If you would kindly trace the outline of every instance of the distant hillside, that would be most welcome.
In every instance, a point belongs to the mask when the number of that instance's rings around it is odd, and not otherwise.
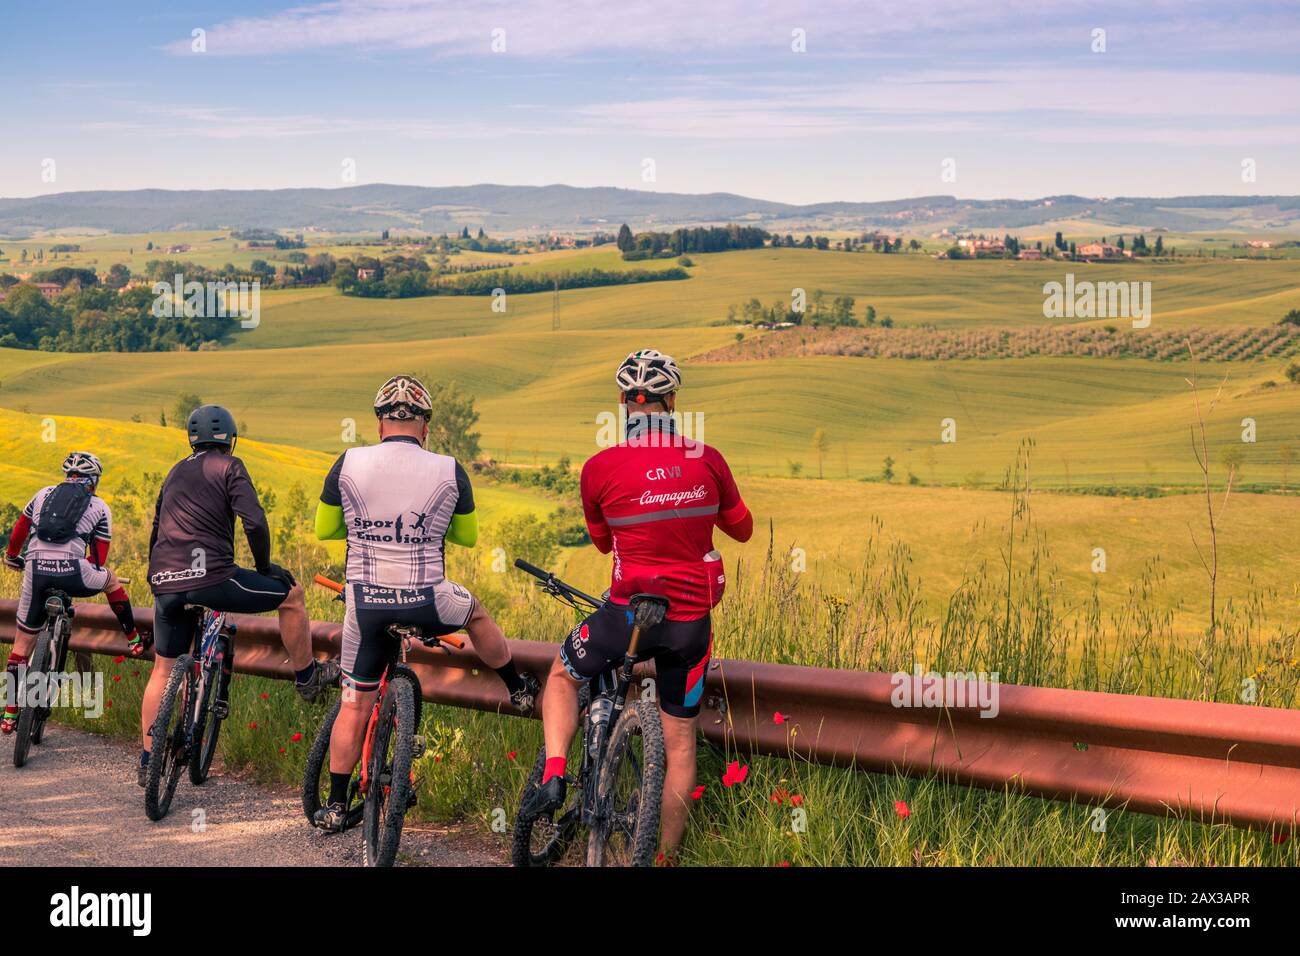
[[[1300,229],[1300,197],[1248,197],[1214,196],[1158,198],[1126,197],[1099,199],[1068,195],[1032,200],[965,200],[945,195],[867,203],[833,202],[799,206],[722,193],[696,195],[600,187],[479,185],[452,187],[428,187],[375,184],[334,189],[86,191],[0,200],[0,235],[17,238],[42,230],[91,229],[134,233],[189,229],[237,228],[316,229],[339,232],[413,229],[436,234],[469,225],[496,234],[519,231],[616,229],[623,221],[637,228],[745,221],[786,230],[822,228],[889,228],[913,231],[1018,229],[1064,221],[1095,221],[1099,227],[1164,228],[1177,231]]]

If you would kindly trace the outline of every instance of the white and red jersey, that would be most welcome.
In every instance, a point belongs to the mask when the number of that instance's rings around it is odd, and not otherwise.
[[[722,562],[713,545],[713,528],[718,527],[737,540],[746,541],[752,532],[752,518],[723,456],[714,448],[676,435],[667,416],[633,416],[626,441],[598,453],[586,462],[581,473],[581,494],[586,522],[593,541],[602,553],[613,552],[611,600],[625,604],[632,594],[642,592],[660,593],[670,599],[669,620],[696,620],[709,612],[722,596],[725,580]]]

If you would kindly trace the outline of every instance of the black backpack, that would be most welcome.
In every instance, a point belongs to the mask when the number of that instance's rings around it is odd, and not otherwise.
[[[76,536],[78,524],[88,508],[92,498],[92,493],[89,484],[79,481],[67,481],[56,486],[45,498],[38,517],[36,528],[37,537],[44,542],[56,544],[66,543]]]

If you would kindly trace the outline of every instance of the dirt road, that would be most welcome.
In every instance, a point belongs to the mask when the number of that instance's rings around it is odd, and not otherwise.
[[[154,824],[145,817],[142,791],[136,784],[134,764],[139,752],[122,742],[51,724],[41,745],[33,748],[25,767],[18,769],[12,766],[12,737],[0,738],[0,865],[149,866],[213,865],[218,866],[361,866],[364,860],[360,829],[329,836],[308,827],[296,792],[273,793],[216,769],[207,783],[196,789],[182,776],[169,816]],[[505,853],[475,834],[410,822],[403,834],[398,862],[408,865],[461,866],[500,865]]]

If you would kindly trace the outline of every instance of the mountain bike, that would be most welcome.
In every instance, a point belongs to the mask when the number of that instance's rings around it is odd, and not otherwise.
[[[366,865],[386,868],[394,864],[407,811],[415,804],[416,779],[411,766],[424,751],[424,741],[416,734],[422,714],[422,693],[417,675],[406,665],[407,645],[412,639],[447,652],[449,647],[464,648],[464,640],[453,635],[429,638],[417,626],[392,624],[386,629],[393,641],[389,660],[366,726],[361,758],[348,787],[344,830],[363,824]],[[314,825],[316,812],[324,805],[320,795],[329,790],[329,758],[332,729],[343,704],[342,697],[333,704],[316,735],[306,763],[302,791],[303,811]],[[337,601],[345,601],[345,585],[316,574],[315,583],[335,592]]]
[[[627,865],[648,867],[654,862],[666,761],[661,720],[655,701],[645,698],[627,702],[640,634],[663,621],[669,601],[660,595],[636,594],[628,602],[634,616],[631,638],[623,659],[583,687],[579,695],[581,763],[577,778],[567,777],[566,804],[553,813],[516,819],[512,840],[512,863],[516,866],[550,866],[562,861],[583,827],[588,831],[585,859],[587,866]],[[583,615],[599,609],[604,603],[523,560],[515,560],[515,567],[537,578],[541,589]],[[547,753],[541,748],[521,796],[521,807],[541,784]]]
[[[201,785],[208,778],[222,723],[229,713],[229,691],[234,662],[234,641],[238,627],[228,621],[225,613],[202,608],[195,634],[196,653],[183,654],[176,660],[150,733],[153,744],[145,785],[145,811],[150,820],[158,821],[168,813],[182,770],[187,768],[192,785]]]
[[[28,757],[30,745],[42,743],[46,723],[52,711],[52,696],[58,693],[56,681],[65,668],[72,621],[75,613],[70,597],[62,590],[51,590],[45,597],[46,623],[40,632],[26,668],[25,693],[35,693],[36,700],[23,702],[16,728],[13,761],[15,767],[23,767]],[[32,674],[40,675],[40,683],[34,684],[29,680]]]

